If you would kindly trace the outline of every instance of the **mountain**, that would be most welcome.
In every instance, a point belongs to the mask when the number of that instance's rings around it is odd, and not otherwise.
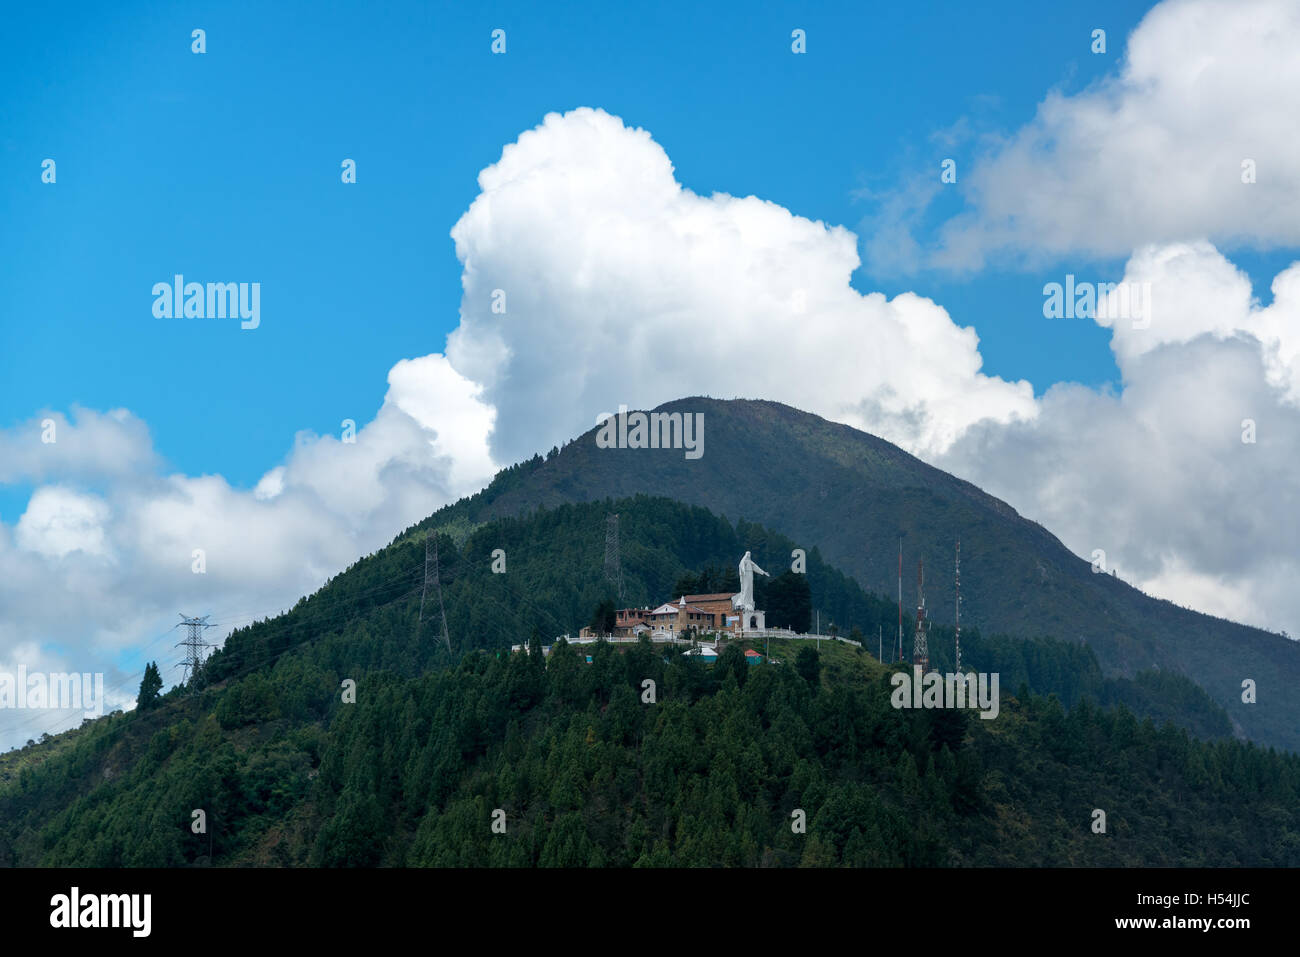
[[[987,633],[1052,637],[1089,644],[1108,675],[1129,677],[1153,668],[1191,677],[1227,711],[1238,733],[1260,742],[1296,751],[1300,745],[1300,645],[1282,636],[1196,612],[1147,595],[1110,575],[1096,573],[1045,528],[1019,515],[1010,505],[874,436],[771,401],[691,398],[666,403],[654,411],[703,414],[703,455],[690,460],[681,449],[600,448],[595,427],[562,448],[501,472],[486,490],[442,510],[422,525],[455,529],[565,503],[618,499],[640,493],[664,496],[774,528],[854,578],[867,591],[890,597],[897,591],[899,537],[904,540],[903,607],[915,608],[917,561],[925,561],[927,604],[933,621],[952,622],[954,542],[960,537],[962,557],[962,621]],[[1242,702],[1243,680],[1255,681],[1257,703]]]
[[[871,525],[844,502],[862,494],[849,484],[855,453],[875,449],[862,469],[876,476],[877,501],[892,500],[915,548],[927,527],[939,553],[948,530],[926,525],[933,512],[962,520],[963,552],[993,556],[1060,543],[997,501],[867,436],[767,403],[712,403],[706,455],[694,461],[571,445],[502,472],[485,493],[441,510],[340,574],[288,612],[233,632],[188,685],[0,758],[0,866],[409,865],[882,865],[1300,865],[1300,757],[1231,738],[1230,707],[1172,668],[1125,671],[1100,659],[1109,644],[1065,634],[1008,635],[963,618],[963,661],[1003,679],[996,720],[955,709],[911,710],[891,706],[891,669],[867,652],[897,621],[894,600],[868,592],[826,557],[835,544],[785,529],[812,511],[795,486],[840,475],[829,505],[846,525]],[[618,513],[625,600],[635,604],[670,597],[680,582],[723,579],[745,550],[775,577],[796,546],[807,549],[806,590],[824,618],[863,638],[863,648],[837,642],[732,643],[712,666],[658,645],[556,647],[544,660],[542,641],[579,628],[614,591],[604,567],[608,515]],[[772,525],[684,502],[702,489],[725,501],[759,500],[779,514]],[[673,496],[596,497],[599,483],[620,483],[628,470],[644,485],[678,482]],[[955,635],[940,621],[931,632],[931,661],[947,668]],[[729,465],[729,452],[751,441],[772,469]],[[1063,573],[1057,587],[1081,610],[1077,630],[1101,628]],[[426,547],[437,544],[438,576],[427,576]],[[758,666],[746,663],[745,647],[776,659]],[[771,598],[778,582],[758,579],[757,598]],[[1100,808],[1109,820],[1104,836],[1091,828]],[[782,452],[779,421],[796,421]],[[193,831],[194,811],[203,810],[207,831]],[[974,583],[978,609],[995,605]],[[491,829],[503,811],[508,838]],[[444,608],[451,642],[440,640]]]

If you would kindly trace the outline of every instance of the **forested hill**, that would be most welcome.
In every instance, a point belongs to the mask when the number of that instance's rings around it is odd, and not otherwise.
[[[885,667],[856,647],[828,641],[814,660],[809,643],[774,644],[781,664],[747,665],[736,644],[712,667],[657,646],[559,648],[551,659],[504,650],[511,642],[573,629],[609,591],[603,576],[605,518],[619,512],[629,599],[660,595],[683,579],[714,572],[747,548],[775,575],[792,544],[775,533],[668,500],[645,498],[547,510],[437,537],[455,662],[417,618],[424,559],[423,534],[409,534],[354,566],[290,613],[234,634],[191,687],[0,759],[0,864],[563,864],[1163,864],[1296,863],[1298,760],[1226,738],[1228,719],[1196,686],[1171,674],[1145,674],[1132,681],[1104,678],[1088,648],[1063,642],[963,635],[963,656],[977,669],[1002,671],[1002,708],[993,721],[953,711],[899,711],[890,706]],[[867,595],[811,551],[807,577],[812,600],[845,634],[895,622],[893,603]],[[937,628],[931,638],[936,662],[950,654],[951,633]],[[1132,711],[1177,720],[1208,740],[1137,717]],[[508,841],[489,829],[497,808],[506,811]],[[1108,833],[1093,834],[1091,814],[1098,807],[1108,814]],[[204,840],[190,833],[196,808],[210,823]],[[806,812],[807,834],[788,828],[795,809]],[[505,573],[490,571],[496,547],[505,551]],[[659,692],[652,705],[641,698],[647,677]],[[356,703],[342,701],[341,687],[356,682]],[[1209,815],[1231,827],[1203,829]]]
[[[965,710],[894,710],[884,668],[839,644],[809,649],[780,665],[748,665],[735,644],[712,666],[644,644],[623,653],[607,643],[590,648],[592,662],[562,642],[551,656],[468,654],[456,668],[409,677],[386,671],[359,672],[356,703],[341,704],[329,673],[302,688],[315,666],[304,660],[147,711],[97,722],[64,756],[24,773],[21,783],[0,790],[0,863],[104,866],[255,865],[616,866],[1300,865],[1300,759],[1234,741],[1200,742],[1170,725],[1161,730],[1122,707],[1103,712],[1085,702],[1066,713],[1055,698],[1004,695],[998,718],[986,721]],[[195,808],[205,810],[210,833],[194,836],[189,825]],[[654,682],[655,701],[645,700],[646,681]]]
[[[658,605],[693,589],[675,587],[697,571],[734,575],[735,558],[748,550],[771,577],[755,577],[756,597],[761,608],[771,605],[769,592],[790,576],[794,541],[744,519],[734,524],[699,507],[642,495],[620,501],[563,505],[477,526],[450,525],[438,532],[442,593],[454,658],[472,649],[499,650],[520,643],[536,629],[544,636],[576,635],[613,591],[603,569],[608,516],[618,514],[626,606]],[[338,633],[339,652],[360,664],[411,673],[449,660],[437,640],[438,626],[417,623],[428,522],[354,566],[286,616],[236,631],[209,661],[203,680],[216,683],[273,660],[305,636]],[[1141,672],[1133,678],[1105,678],[1092,649],[1042,635],[1029,639],[989,636],[968,625],[962,636],[966,666],[1003,674],[1008,688],[1025,681],[1038,693],[1058,695],[1068,707],[1087,695],[1098,703],[1126,703],[1140,714],[1169,720],[1208,738],[1232,733],[1227,715],[1196,684],[1171,672]],[[855,582],[825,562],[816,547],[806,554],[807,609],[801,622],[772,621],[809,631],[814,608],[824,631],[834,630],[873,649],[872,636],[888,651],[898,627],[897,602],[865,593]],[[951,669],[955,650],[953,628],[931,623],[930,656],[936,668]],[[913,616],[903,614],[904,648],[910,654]],[[370,610],[369,619],[353,619],[358,610]]]
[[[681,449],[598,448],[595,428],[550,454],[502,471],[486,490],[439,512],[432,524],[473,524],[497,517],[524,514],[537,507],[646,494],[661,495],[777,529],[877,594],[895,595],[899,536],[905,545],[905,601],[913,605],[916,561],[925,560],[931,618],[952,622],[954,540],[962,542],[963,620],[986,631],[1029,637],[1045,634],[1090,645],[1106,674],[1130,676],[1148,668],[1187,675],[1206,689],[1252,740],[1300,751],[1300,660],[1300,645],[1284,637],[1202,614],[1147,596],[1111,575],[1097,574],[1045,528],[1018,515],[1011,506],[871,435],[771,401],[691,398],[666,403],[659,410],[703,413],[703,455],[688,460]],[[1256,682],[1256,703],[1241,701],[1244,679]]]

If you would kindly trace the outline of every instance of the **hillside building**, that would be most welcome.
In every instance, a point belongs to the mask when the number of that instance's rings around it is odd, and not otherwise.
[[[767,574],[753,562],[748,551],[740,562],[739,572],[741,590],[737,595],[729,592],[680,595],[676,601],[668,601],[656,607],[634,607],[617,609],[613,637],[633,638],[647,632],[652,636],[683,637],[691,633],[728,632],[737,635],[766,630],[765,612],[754,607],[752,577],[754,573]],[[596,637],[588,627],[581,631],[582,638]]]

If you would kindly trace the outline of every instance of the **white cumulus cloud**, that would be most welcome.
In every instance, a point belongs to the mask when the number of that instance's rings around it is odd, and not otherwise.
[[[923,218],[916,205],[895,194],[883,198],[873,219],[891,234],[871,237],[868,250],[883,269],[923,265],[978,270],[990,257],[1038,261],[1075,253],[1103,258],[1125,256],[1140,245],[1206,237],[1220,247],[1283,248],[1300,245],[1300,77],[1300,5],[1291,0],[1167,0],[1152,9],[1128,38],[1121,63],[1106,79],[1077,94],[1048,93],[1027,125],[981,150],[958,182],[967,207],[944,224],[927,256],[917,252],[912,227]]]
[[[464,270],[460,326],[449,337],[447,356],[457,371],[484,386],[483,398],[499,411],[493,451],[507,461],[562,442],[622,403],[643,408],[689,394],[768,397],[862,427],[916,450],[940,451],[971,424],[982,420],[1007,421],[1034,414],[1032,386],[983,375],[975,330],[958,326],[944,309],[920,295],[862,295],[848,284],[859,261],[853,232],[812,221],[754,196],[698,195],[677,183],[669,157],[650,135],[602,111],[585,108],[547,116],[540,126],[523,134],[479,177],[480,193],[451,232]],[[493,310],[499,291],[505,295],[505,314]]]

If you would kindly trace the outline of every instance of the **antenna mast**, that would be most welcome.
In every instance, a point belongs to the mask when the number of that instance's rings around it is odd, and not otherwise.
[[[920,668],[923,675],[929,672],[928,646],[926,631],[927,625],[923,584],[923,561],[918,561],[918,603],[913,654],[913,665]]]
[[[956,597],[955,612],[955,631],[956,639],[955,670],[956,674],[961,675],[960,632],[960,539],[956,540],[955,571],[955,593]]]
[[[898,655],[896,660],[903,660],[902,606],[902,539],[900,536],[899,543],[898,574],[898,624],[897,647]]]

